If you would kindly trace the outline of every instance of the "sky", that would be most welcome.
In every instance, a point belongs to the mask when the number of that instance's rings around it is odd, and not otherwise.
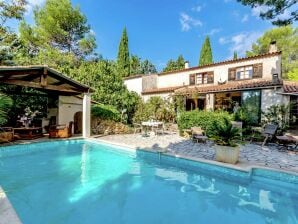
[[[117,55],[118,47],[123,28],[126,27],[128,32],[130,53],[138,56],[143,59],[148,59],[160,70],[164,67],[169,59],[175,59],[181,54],[189,61],[191,66],[197,66],[199,58],[200,50],[207,34],[210,38],[213,54],[213,58],[215,62],[232,58],[233,52],[237,50],[238,56],[245,56],[245,52],[250,49],[252,43],[265,31],[273,27],[270,21],[266,21],[259,18],[259,13],[262,7],[252,9],[248,6],[245,6],[235,0],[190,0],[186,1],[180,0],[117,0],[113,1],[103,0],[72,0],[73,5],[79,6],[81,10],[86,16],[93,32],[95,33],[97,41],[97,52],[107,59],[115,59]],[[45,0],[28,0],[29,4],[26,16],[27,21],[32,22],[32,9],[37,5],[42,5]]]

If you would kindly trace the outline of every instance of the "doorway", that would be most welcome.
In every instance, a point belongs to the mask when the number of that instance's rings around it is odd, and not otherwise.
[[[74,134],[81,134],[82,132],[82,112],[80,111],[81,112],[76,112],[74,116]]]

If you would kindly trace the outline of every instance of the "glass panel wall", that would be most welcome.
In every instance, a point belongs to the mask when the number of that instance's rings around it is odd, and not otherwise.
[[[249,113],[251,116],[251,121],[253,124],[257,124],[260,122],[261,110],[261,94],[260,90],[255,90],[253,91],[246,91],[242,92],[242,99],[241,106],[246,108]]]

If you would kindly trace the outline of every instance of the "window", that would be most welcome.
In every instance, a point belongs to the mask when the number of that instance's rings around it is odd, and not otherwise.
[[[236,69],[236,80],[247,79],[251,79],[252,77],[253,71],[253,67],[251,66],[244,66],[246,67],[241,67]]]
[[[260,63],[261,64],[257,64],[240,67],[232,68],[229,69],[229,80],[240,80],[256,78],[262,77],[262,64]]]
[[[198,84],[197,85],[203,84],[207,84],[214,83],[214,76],[213,72],[206,72],[208,73],[203,73],[191,74],[190,77],[190,85]]]
[[[191,74],[189,78],[189,85],[195,85],[195,78],[196,80],[195,74]]]

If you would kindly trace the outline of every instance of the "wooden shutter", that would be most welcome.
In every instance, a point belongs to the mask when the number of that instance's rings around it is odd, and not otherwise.
[[[236,68],[229,68],[228,75],[228,79],[229,81],[236,80]]]
[[[254,64],[253,67],[253,78],[260,78],[262,77],[263,69],[262,63],[258,64]]]
[[[196,74],[190,74],[189,79],[189,85],[195,85],[195,78]]]
[[[207,75],[207,83],[209,84],[210,83],[214,83],[214,73],[212,72],[208,72]]]

